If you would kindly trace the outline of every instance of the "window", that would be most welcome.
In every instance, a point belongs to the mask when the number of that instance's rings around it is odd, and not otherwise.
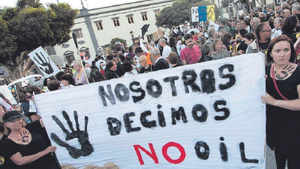
[[[115,28],[116,27],[120,26],[119,18],[112,18]]]
[[[73,31],[75,34],[77,38],[82,38],[83,37],[82,30],[80,29],[76,29],[78,30],[73,30]]]
[[[129,15],[131,16],[127,16],[128,22],[130,24],[134,23],[133,16],[134,15]]]
[[[147,21],[148,20],[147,13],[142,13],[141,12],[143,21]]]
[[[156,18],[159,14],[160,10],[158,9],[156,10],[154,10],[154,11]]]
[[[97,21],[99,22],[96,22],[97,29],[99,30],[103,30],[103,28],[102,21]]]

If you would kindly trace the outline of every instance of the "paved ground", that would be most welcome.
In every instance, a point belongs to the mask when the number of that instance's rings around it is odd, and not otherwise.
[[[276,164],[274,155],[274,151],[272,150],[267,146],[266,157],[266,169],[276,169]]]

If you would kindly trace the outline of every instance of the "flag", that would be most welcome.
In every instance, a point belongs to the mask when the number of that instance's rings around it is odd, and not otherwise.
[[[74,31],[73,31],[72,35],[76,48],[78,49],[77,37]]]
[[[207,6],[200,6],[198,7],[199,21],[207,21]]]
[[[144,39],[144,36],[147,31],[148,33],[148,29],[150,25],[151,24],[146,24],[141,28],[142,32],[142,39]]]

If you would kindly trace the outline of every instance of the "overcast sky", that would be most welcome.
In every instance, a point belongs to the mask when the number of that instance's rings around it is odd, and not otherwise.
[[[102,7],[125,3],[138,1],[140,0],[82,0],[84,4],[84,6],[90,9]],[[61,2],[59,3],[65,2],[70,4],[72,8],[81,9],[81,0],[44,0],[40,0],[41,3],[45,5],[48,3],[57,3],[57,1]],[[0,4],[0,8],[7,7],[14,7],[16,6],[17,0],[1,0]]]

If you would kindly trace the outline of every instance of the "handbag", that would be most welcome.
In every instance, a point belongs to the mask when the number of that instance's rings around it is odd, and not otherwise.
[[[271,69],[271,74],[273,78],[273,81],[275,88],[280,96],[285,100],[289,100],[287,98],[283,96],[279,90],[279,89],[277,85],[275,78],[274,68],[274,64],[272,64]]]

